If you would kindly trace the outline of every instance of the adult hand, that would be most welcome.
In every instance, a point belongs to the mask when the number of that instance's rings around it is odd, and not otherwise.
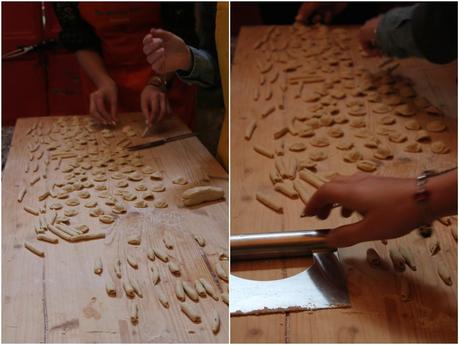
[[[376,46],[376,30],[378,26],[381,16],[379,16],[366,21],[364,25],[360,28],[359,35],[360,42],[362,47],[369,56],[377,56],[382,54],[380,50]]]
[[[117,87],[115,83],[112,79],[108,79],[100,83],[97,90],[90,94],[90,104],[89,111],[90,115],[94,117],[102,123],[106,125],[110,124],[115,125],[117,120]]]
[[[344,217],[348,217],[355,211],[362,215],[362,220],[352,224],[342,226],[332,230],[327,237],[327,244],[332,247],[346,247],[364,241],[388,239],[403,236],[422,224],[424,220],[424,208],[419,206],[414,198],[417,189],[415,179],[382,177],[364,173],[358,173],[351,176],[337,176],[320,188],[311,198],[305,210],[306,216],[317,216],[321,219],[327,219],[335,202],[342,206],[341,212]]]
[[[147,85],[143,90],[141,94],[141,109],[145,117],[147,127],[151,127],[154,122],[158,122],[162,120],[165,116],[170,114],[171,110],[169,102],[166,94],[162,90],[155,86],[151,85]]]
[[[347,3],[339,2],[334,3],[308,2],[304,2],[300,7],[296,16],[295,21],[306,25],[320,23],[329,24],[335,16],[343,11],[347,7]]]
[[[146,35],[143,41],[143,50],[149,63],[154,71],[159,74],[165,74],[182,70],[188,71],[191,68],[192,58],[189,48],[181,38],[170,32],[159,29],[151,29],[150,33]]]

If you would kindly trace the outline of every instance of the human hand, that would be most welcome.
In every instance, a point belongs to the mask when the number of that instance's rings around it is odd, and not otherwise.
[[[381,51],[376,47],[376,30],[378,26],[381,16],[378,16],[366,21],[364,25],[360,28],[359,35],[359,39],[362,47],[368,56],[375,56],[382,55]]]
[[[108,79],[100,83],[98,89],[90,94],[90,102],[89,113],[103,124],[107,125],[110,124],[115,125],[117,120],[117,87],[115,83],[112,79]]]
[[[190,70],[192,61],[191,53],[188,47],[182,39],[170,32],[159,29],[151,29],[150,33],[146,35],[143,41],[143,49],[148,61],[154,71],[159,74],[165,74],[182,70]]]
[[[340,13],[347,7],[347,3],[339,2],[334,3],[308,2],[304,2],[300,7],[296,16],[295,21],[306,25],[309,24],[321,23],[328,24],[332,21],[333,17]]]
[[[146,85],[142,92],[140,100],[141,102],[141,109],[145,117],[146,121],[146,125],[150,128],[154,122],[158,122],[162,120],[165,116],[170,114],[171,112],[170,104],[164,91],[157,87],[152,85]]]
[[[348,217],[355,211],[362,215],[363,219],[355,223],[342,226],[332,230],[327,237],[327,244],[331,247],[346,247],[365,241],[388,239],[403,236],[424,222],[423,208],[419,206],[414,198],[417,189],[415,179],[382,177],[364,173],[358,173],[351,176],[337,176],[320,188],[311,198],[305,210],[306,216],[316,216],[321,219],[327,219],[335,203],[342,205],[341,211],[342,217]]]

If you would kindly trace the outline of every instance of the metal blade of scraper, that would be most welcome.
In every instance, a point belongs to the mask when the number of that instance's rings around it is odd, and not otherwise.
[[[345,274],[341,266],[337,252],[327,252],[325,253],[313,253],[313,265],[305,271],[285,279],[266,281],[260,281],[250,280],[231,275],[230,280],[230,315],[262,314],[291,311],[311,310],[350,307]]]

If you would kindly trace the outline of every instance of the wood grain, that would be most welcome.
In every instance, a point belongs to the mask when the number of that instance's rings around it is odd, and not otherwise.
[[[338,251],[346,271],[352,308],[254,316],[231,317],[231,339],[232,343],[277,342],[457,342],[457,246],[448,229],[436,221],[434,235],[440,242],[442,249],[434,258],[430,256],[426,242],[414,232],[400,239],[390,240],[387,246],[379,242],[364,243]],[[264,55],[252,47],[271,27],[243,27],[240,33],[232,66],[231,93],[231,234],[336,227],[356,219],[344,220],[335,209],[326,221],[300,217],[304,204],[299,200],[292,200],[274,191],[268,174],[274,167],[274,161],[254,152],[250,147],[255,143],[274,149],[273,132],[286,124],[290,117],[304,113],[310,104],[294,97],[295,90],[290,85],[287,91],[284,110],[279,109],[262,120],[260,116],[262,110],[279,103],[275,92],[272,100],[253,100],[254,89],[259,87],[259,74],[255,61]],[[393,73],[411,79],[418,95],[425,97],[445,113],[448,131],[431,134],[433,140],[442,139],[450,146],[451,152],[445,156],[432,154],[427,144],[423,144],[423,153],[411,154],[403,151],[403,144],[389,143],[395,154],[392,160],[378,162],[377,175],[388,176],[414,177],[427,168],[440,170],[457,166],[457,63],[438,67],[415,58],[399,61],[400,67]],[[259,280],[274,279],[289,276],[307,267],[309,263],[307,259],[297,259],[293,265],[290,260],[275,260],[262,263],[232,263],[232,272],[237,275]],[[409,281],[413,289],[413,299],[405,303],[401,301],[399,291],[400,277],[391,269],[388,248],[396,247],[400,244],[410,247],[415,256],[418,268],[416,272],[408,271],[403,274]],[[330,138],[331,146],[324,148],[330,158],[317,164],[318,174],[332,173],[351,174],[357,171],[355,164],[345,163],[342,159],[345,152],[334,149],[337,139]],[[354,28],[345,28],[353,38],[348,51],[356,68],[362,67],[374,72],[378,71],[381,58],[363,58],[359,52]],[[255,196],[257,191],[270,192],[284,208],[284,214],[279,214],[257,202]],[[365,260],[365,254],[368,247],[374,247],[386,263],[383,269],[370,269]],[[453,278],[453,286],[445,286],[436,273],[436,262],[444,260]],[[285,152],[300,159],[306,158],[311,147],[309,138],[303,139],[286,134],[285,139],[286,146],[299,140],[307,144],[306,151],[299,153]],[[352,139],[363,154],[371,157],[371,150],[362,146],[363,142],[350,136],[356,131],[347,124],[340,126],[347,137]],[[250,142],[244,139],[245,127],[255,118],[258,124]],[[278,42],[291,41],[291,27],[277,27],[280,34]],[[368,131],[375,132],[377,115],[369,113],[365,118]],[[414,138],[414,133],[407,133],[403,125],[409,118],[397,117],[397,122],[393,127]],[[434,117],[419,113],[416,118],[423,126]],[[339,102],[340,112],[345,112],[344,102]],[[307,84],[302,92],[310,90],[315,86]],[[316,131],[325,134],[325,127]],[[311,195],[315,190],[307,185]],[[451,225],[457,227],[457,219]],[[311,36],[305,35],[304,40]]]
[[[163,182],[167,189],[162,193],[154,193],[156,199],[165,198],[170,206],[164,209],[153,208],[137,209],[130,205],[126,214],[119,216],[113,224],[105,225],[88,215],[90,210],[80,205],[78,214],[71,222],[89,225],[91,232],[103,231],[107,235],[105,239],[81,243],[67,243],[61,239],[57,245],[40,242],[36,244],[45,250],[47,256],[42,259],[23,248],[24,239],[34,241],[33,216],[23,210],[22,205],[38,206],[37,196],[43,181],[37,183],[27,194],[21,205],[16,200],[21,181],[28,181],[32,173],[25,174],[24,169],[29,157],[27,147],[32,137],[24,135],[34,123],[41,122],[45,129],[57,121],[57,117],[19,119],[17,123],[11,149],[3,175],[2,288],[2,304],[3,310],[2,329],[4,342],[99,342],[222,343],[228,341],[228,310],[226,305],[209,297],[200,299],[197,307],[202,316],[201,324],[194,324],[182,313],[174,292],[175,278],[158,258],[152,263],[147,258],[146,242],[150,241],[166,250],[161,238],[166,231],[175,237],[176,247],[167,251],[170,257],[181,266],[181,278],[192,281],[205,276],[222,294],[227,285],[217,278],[214,268],[221,250],[227,251],[228,223],[228,202],[224,201],[185,208],[180,199],[181,192],[192,186],[206,184],[222,187],[228,199],[228,176],[197,138],[190,138],[140,152],[144,163],[162,171],[164,176]],[[116,278],[112,266],[117,257],[123,262],[123,278],[128,273],[138,281],[143,293],[143,298],[128,299],[122,289],[121,279]],[[175,118],[171,118],[152,134],[145,138],[134,137],[133,142],[138,143],[188,132],[188,128]],[[143,121],[140,114],[123,114],[120,126],[115,131],[115,138],[107,140],[112,143],[119,141],[122,126],[129,124],[139,133],[143,133]],[[161,278],[159,285],[169,298],[170,309],[164,309],[158,301],[151,279],[150,265],[158,267]],[[211,310],[216,310],[221,317],[221,331],[215,336],[211,330]],[[113,279],[117,293],[115,298],[106,295],[104,279],[108,274]],[[131,325],[129,307],[134,301],[139,304],[139,321],[137,325]],[[56,161],[51,161],[47,181],[54,181],[64,175],[60,170],[55,170]],[[126,239],[131,233],[142,232],[142,246],[128,245]],[[93,265],[96,257],[101,257],[104,265],[103,278],[94,274]],[[127,253],[136,257],[140,265],[137,271],[126,266]],[[193,239],[191,233],[197,233],[206,238],[207,245],[201,249]],[[184,176],[190,183],[185,186],[173,185],[170,180],[178,176]],[[96,197],[98,193],[92,187],[90,200],[95,200],[101,205],[104,200]],[[144,176],[143,182],[148,188],[154,182]],[[106,183],[112,193],[115,181],[109,179]],[[210,182],[203,182],[204,173],[210,176]],[[98,141],[103,142],[100,131],[96,130]],[[133,183],[127,188],[134,192]],[[67,122],[75,117],[65,117]],[[48,199],[48,205],[54,202]]]

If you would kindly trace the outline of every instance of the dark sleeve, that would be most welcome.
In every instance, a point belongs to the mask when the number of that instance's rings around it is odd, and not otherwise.
[[[195,84],[204,87],[211,87],[219,85],[219,71],[217,54],[215,40],[215,29],[216,3],[207,2],[201,3],[162,3],[162,10],[163,22],[165,29],[172,32],[183,39],[190,48],[193,60],[191,71],[177,71],[177,76],[182,80],[188,83]]]
[[[457,59],[457,29],[457,2],[452,2],[448,3],[423,3],[416,7],[413,13],[413,33],[414,39],[420,51],[425,58],[434,63],[441,64],[447,63]]]
[[[61,27],[61,31],[59,34],[59,40],[63,47],[73,52],[82,49],[101,52],[101,44],[99,39],[91,25],[86,22],[80,15],[77,2],[57,2],[53,4],[55,13]]]
[[[440,64],[450,62],[457,58],[457,5],[444,3],[421,3],[413,6],[397,8],[391,10],[382,16],[377,28],[376,35],[376,44],[381,51],[387,55],[403,58],[414,56],[426,59],[431,62]]]

